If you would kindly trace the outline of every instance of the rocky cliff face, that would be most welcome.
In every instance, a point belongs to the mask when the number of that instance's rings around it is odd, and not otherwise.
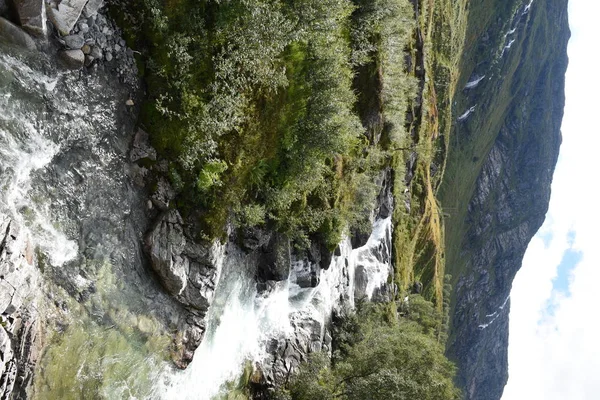
[[[19,225],[7,216],[0,214],[0,398],[24,398],[26,389],[31,382],[33,375],[33,369],[38,359],[41,348],[41,335],[39,331],[40,323],[37,308],[41,280],[35,263],[36,259],[30,239],[26,233],[22,232]]]
[[[471,24],[468,37],[478,37],[477,42],[467,44],[463,75],[464,91],[457,96],[457,105],[472,112],[459,116],[454,131],[456,140],[450,152],[449,166],[469,177],[468,170],[475,170],[472,192],[458,193],[447,185],[457,184],[451,178],[442,191],[444,206],[461,216],[459,201],[469,199],[464,218],[450,218],[447,224],[455,224],[457,235],[449,238],[450,252],[448,267],[454,278],[455,286],[448,353],[459,365],[458,381],[467,399],[496,400],[501,398],[508,376],[507,354],[510,293],[513,278],[520,267],[527,245],[544,220],[550,196],[550,186],[561,140],[560,129],[564,104],[564,77],[567,64],[566,46],[569,36],[566,0],[537,0],[533,3],[499,2],[471,7],[473,15],[498,11],[501,6],[509,11],[504,20],[497,15],[488,15],[487,24],[481,26],[481,19]]]

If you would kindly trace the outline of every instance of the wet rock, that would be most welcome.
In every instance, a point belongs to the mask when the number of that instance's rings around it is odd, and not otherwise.
[[[113,56],[111,52],[107,52],[105,55],[105,59],[108,63],[109,62],[113,60]]]
[[[86,67],[90,67],[92,64],[94,60],[94,57],[88,56],[90,55],[85,55],[84,64]]]
[[[89,55],[91,52],[91,46],[87,44],[84,44],[81,49],[82,50],[84,54]],[[92,58],[93,60],[93,57]]]
[[[63,50],[59,52],[59,56],[62,61],[67,68],[72,69],[79,69],[83,67],[85,60],[85,56],[82,50]]]
[[[39,355],[40,344],[37,333],[39,329],[36,308],[39,274],[35,266],[30,242],[27,236],[22,233],[19,226],[8,217],[0,214],[0,316],[1,320],[0,331],[0,398],[22,398],[17,394],[24,391],[31,382],[32,374]]]
[[[0,18],[0,39],[11,44],[25,48],[32,51],[37,49],[34,40],[23,30],[9,21],[1,17]]]
[[[67,35],[62,38],[64,42],[66,47],[70,49],[80,49],[84,46],[85,42],[83,36],[77,35]]]
[[[183,324],[183,326],[179,328],[177,336],[175,340],[175,354],[173,355],[173,359],[176,366],[181,369],[186,369],[193,359],[194,353],[197,348],[201,343],[206,329],[204,316],[197,316],[190,314]]]
[[[180,301],[193,309],[203,313],[207,312],[209,307],[213,300],[219,275],[219,267],[216,263],[216,259],[220,253],[221,249],[217,246],[204,242],[198,243],[190,241],[189,240],[184,251],[184,255],[189,261],[188,285],[181,297]]]
[[[46,9],[44,0],[13,0],[13,3],[18,15],[21,27],[34,36],[44,36],[46,31]]]
[[[175,210],[170,210],[160,216],[154,227],[146,237],[145,243],[147,252],[150,257],[151,266],[158,276],[165,289],[172,295],[177,296],[182,293],[187,284],[187,279],[189,271],[189,260],[181,255],[187,243],[183,232],[183,222],[179,213]]]
[[[62,0],[50,5],[47,8],[49,18],[61,35],[68,35],[74,27],[80,16],[84,7],[86,4],[87,0]]]

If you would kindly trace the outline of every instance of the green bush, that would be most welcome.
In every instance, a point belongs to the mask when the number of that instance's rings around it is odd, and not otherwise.
[[[460,399],[460,391],[452,384],[456,367],[444,357],[444,348],[424,326],[410,319],[402,318],[394,322],[385,322],[384,316],[387,312],[384,306],[366,305],[358,315],[349,318],[336,334],[338,348],[331,364],[327,356],[321,353],[312,354],[290,381],[289,394],[293,400],[315,400],[336,399],[359,400],[369,399],[376,400],[411,400],[416,399],[431,400]]]

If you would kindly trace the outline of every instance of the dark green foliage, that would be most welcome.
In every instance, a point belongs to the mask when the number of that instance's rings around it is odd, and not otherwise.
[[[420,314],[419,323],[407,318],[397,318],[394,313],[393,320],[389,320],[390,313],[387,305],[376,305],[365,304],[357,315],[349,317],[336,332],[337,348],[331,364],[326,356],[320,353],[313,354],[294,377],[290,385],[289,394],[293,400],[340,399],[356,400],[371,399],[429,399],[433,400],[458,399],[460,394],[454,386],[452,381],[455,371],[454,365],[443,356],[444,347],[436,339],[427,322],[423,326],[420,322],[435,318],[433,305],[429,302],[429,307],[423,307],[427,302],[421,299],[421,304],[411,303],[411,315]]]
[[[364,129],[358,116],[354,80],[357,55],[365,45],[373,62],[385,69],[387,60],[400,59],[414,23],[412,12],[406,0],[381,0],[375,7],[346,0],[231,0],[227,1],[189,0],[136,0],[124,6],[137,20],[129,34],[145,52],[146,64],[144,68],[149,100],[144,106],[141,119],[159,153],[171,163],[169,176],[179,193],[178,206],[183,213],[198,215],[204,234],[219,237],[228,218],[238,225],[268,224],[292,237],[297,245],[304,246],[311,240],[320,240],[333,249],[347,227],[365,230],[376,193],[375,175],[383,166],[384,158],[375,144],[364,140]],[[397,86],[398,100],[388,101],[386,108],[403,118],[408,100],[407,84]],[[405,81],[409,82],[401,62],[389,69]],[[398,41],[391,59],[390,34]]]

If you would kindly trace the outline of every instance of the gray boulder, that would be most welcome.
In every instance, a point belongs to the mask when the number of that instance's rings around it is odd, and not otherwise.
[[[169,210],[160,216],[155,226],[146,237],[146,249],[150,257],[150,261],[153,269],[158,275],[165,289],[173,296],[179,296],[187,286],[187,281],[189,270],[189,261],[186,257],[182,256],[183,251],[186,245],[186,241],[183,230],[183,222],[181,217],[176,210]]]
[[[25,48],[29,50],[36,50],[36,45],[33,39],[24,31],[19,27],[4,18],[0,17],[0,40],[18,46]]]
[[[63,37],[64,43],[65,41],[65,46],[70,49],[80,49],[84,46],[85,42],[84,38],[82,36],[76,35],[70,35]]]
[[[79,69],[83,67],[85,59],[85,56],[82,50],[63,50],[59,52],[59,56],[67,68],[71,69]]]
[[[87,1],[88,0],[63,0],[47,6],[48,17],[60,33],[62,35],[68,35],[75,25],[78,20]]]
[[[46,10],[44,0],[13,0],[13,3],[17,12],[21,27],[33,35],[38,36],[44,36],[46,32]]]

